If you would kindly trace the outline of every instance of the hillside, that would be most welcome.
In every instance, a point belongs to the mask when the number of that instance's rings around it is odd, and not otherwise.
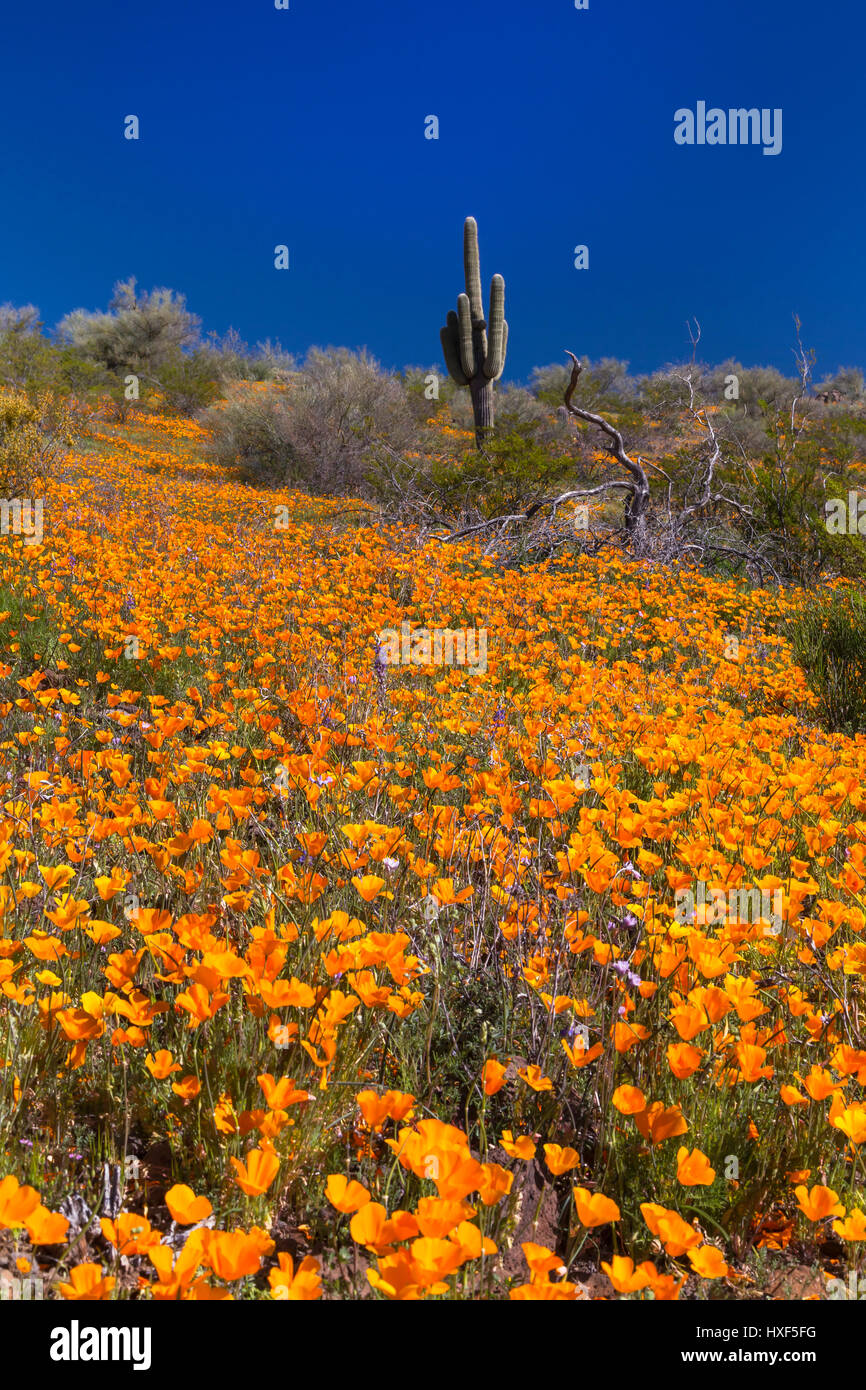
[[[804,595],[792,585],[764,587],[679,564],[651,565],[610,548],[504,567],[471,537],[452,544],[387,520],[371,502],[248,486],[205,456],[203,425],[150,410],[90,423],[45,488],[45,535],[0,537],[0,911],[0,1145],[0,1263],[10,1276],[43,1278],[46,1297],[504,1299],[808,1297],[822,1295],[866,1233],[862,1202],[866,836],[866,737],[829,732],[786,634]],[[754,913],[754,889],[774,912]]]

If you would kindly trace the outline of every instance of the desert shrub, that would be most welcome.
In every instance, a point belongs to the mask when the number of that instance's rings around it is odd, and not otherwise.
[[[284,350],[279,340],[273,341],[269,338],[256,344],[248,359],[253,379],[268,380],[281,380],[295,375],[297,371],[297,362],[295,357]]]
[[[56,393],[83,398],[97,398],[115,384],[115,379],[111,377],[101,365],[85,357],[70,345],[61,344],[56,347],[52,346],[52,358],[47,378],[33,377],[28,385],[28,390],[49,389]]]
[[[866,415],[862,410],[840,404],[821,407],[815,425],[811,433],[819,448],[836,469],[843,473],[853,466],[863,467],[866,462]]]
[[[481,519],[519,511],[571,484],[580,468],[573,455],[573,442],[567,429],[555,420],[522,420],[506,411],[498,415],[496,427],[481,452],[467,439],[448,438],[446,449],[427,443],[427,448],[402,455],[374,446],[367,475],[370,490],[388,513],[416,523],[438,525],[469,524]]]
[[[454,392],[448,403],[448,409],[452,426],[457,429],[471,434],[474,440],[474,417],[470,391],[465,388],[461,388],[455,385]],[[498,406],[498,395],[495,402]]]
[[[51,345],[41,332],[42,326],[37,308],[33,305],[15,306],[9,303],[5,303],[0,306],[0,381],[5,385],[24,390],[34,384],[34,379],[39,373],[44,378],[48,372],[52,353]]]
[[[118,376],[129,373],[146,375],[156,373],[164,364],[175,360],[177,352],[198,343],[200,321],[186,310],[185,297],[167,289],[155,289],[149,293],[136,291],[135,277],[116,285],[108,313],[90,312],[79,309],[65,316],[58,326],[59,335],[78,349],[84,355]]]
[[[736,405],[739,401],[739,381],[745,370],[742,364],[734,359],[730,358],[714,366],[700,365],[700,386],[702,391],[712,402],[724,405]],[[737,395],[732,397],[730,393],[732,389],[736,389]],[[731,377],[736,377],[736,383],[731,382]]]
[[[439,364],[428,367],[411,366],[402,370],[398,375],[415,418],[421,421],[437,417],[452,406],[459,389],[444,367]],[[437,395],[428,394],[434,388],[430,378],[436,378]]]
[[[98,390],[108,397],[116,417],[123,420],[138,401],[158,392],[160,407],[188,415],[205,408],[236,382],[285,380],[294,370],[295,361],[278,343],[264,342],[251,349],[233,329],[221,338],[212,333],[206,343],[201,341],[199,319],[186,309],[185,297],[165,288],[138,293],[134,279],[117,284],[108,313],[75,312],[66,316],[57,327],[62,348],[54,373],[72,389]],[[135,394],[130,398],[127,389],[129,376],[137,377]],[[0,365],[2,369],[2,339],[0,335]],[[0,310],[0,331],[4,321]]]
[[[688,400],[688,388],[685,379],[690,376],[700,399],[719,405],[732,414],[762,420],[790,410],[794,398],[803,394],[800,382],[795,378],[786,377],[774,367],[746,367],[734,359],[730,359],[713,367],[701,362],[669,364],[664,368],[640,379],[641,398],[645,405],[676,410],[685,406]],[[730,392],[734,388],[737,396],[731,397]]]
[[[776,414],[789,412],[794,398],[803,394],[799,380],[785,376],[775,368],[767,367],[740,368],[738,375],[739,404],[748,414]]]
[[[0,493],[5,498],[33,496],[37,486],[50,474],[55,457],[64,444],[72,444],[71,414],[64,404],[46,392],[32,399],[22,391],[0,388]]]
[[[12,328],[4,328],[0,321],[0,383],[9,388],[26,391],[48,387],[57,378],[58,372],[57,352],[39,332],[19,332]]]
[[[771,442],[767,427],[767,421],[763,415],[750,414],[745,410],[732,405],[719,414],[716,424],[718,433],[743,455],[749,459],[760,458],[770,447]]]
[[[279,342],[264,341],[251,348],[234,329],[230,328],[222,337],[210,333],[206,349],[214,380],[223,388],[236,381],[265,381],[285,379],[295,371],[296,363],[294,357],[286,352]]]
[[[790,405],[767,410],[764,423],[769,442],[766,450],[747,471],[748,478],[741,491],[750,511],[747,533],[752,543],[759,542],[765,556],[771,557],[778,576],[808,585],[825,572],[860,578],[866,573],[866,545],[860,535],[834,534],[828,525],[827,502],[838,497],[844,498],[858,479],[846,470],[842,474],[828,449],[833,439],[828,434],[826,412],[817,421],[812,406],[802,392],[803,408],[798,405],[792,432]]]
[[[824,378],[815,388],[816,393],[831,393],[837,390],[845,402],[862,402],[866,389],[863,371],[858,367],[839,367],[835,373]]]
[[[235,469],[244,480],[262,485],[295,485],[301,481],[301,471],[293,445],[290,407],[285,398],[286,389],[283,385],[238,383],[227,388],[227,400],[201,414],[201,421],[210,431],[210,438],[204,449],[208,456],[227,469]]]
[[[837,590],[828,601],[826,594],[816,594],[789,624],[788,634],[797,662],[803,669],[810,689],[819,697],[821,718],[829,730],[853,734],[866,730],[866,599],[859,590]]]
[[[0,385],[22,391],[31,396],[46,392],[56,395],[96,398],[117,383],[99,364],[84,357],[68,344],[56,345],[40,333],[24,334],[0,330]]]
[[[594,364],[589,358],[581,357],[582,370],[574,396],[574,403],[588,410],[598,412],[608,409],[621,407],[625,402],[637,400],[638,383],[628,372],[628,363],[612,358],[603,358]],[[530,378],[530,390],[537,399],[555,407],[561,406],[571,373],[571,364],[555,363],[533,369]]]
[[[39,316],[39,311],[37,307],[31,304],[16,307],[7,301],[0,306],[0,334],[11,333],[22,338],[38,336],[42,326]]]
[[[640,396],[644,409],[655,418],[669,414],[678,414],[685,406],[688,400],[688,389],[683,377],[688,374],[689,367],[678,364],[670,364],[664,368],[640,378]]]
[[[346,349],[310,350],[303,369],[291,383],[230,391],[226,405],[207,412],[203,419],[213,433],[209,454],[224,465],[237,467],[245,481],[265,485],[301,486],[313,492],[357,495],[365,492],[371,444],[383,438],[396,453],[411,448],[418,440],[418,425],[400,382],[384,371],[366,351],[356,353]]]
[[[574,470],[573,458],[561,452],[554,452],[544,439],[542,427],[536,421],[509,421],[506,429],[498,429],[487,442],[483,453],[474,450],[467,454],[458,471],[447,462],[435,462],[430,475],[448,512],[458,512],[464,498],[469,496],[482,514],[489,516],[515,512],[547,495]]]
[[[567,434],[557,416],[548,403],[542,401],[528,389],[509,384],[499,392],[496,403],[495,430],[498,435],[504,436],[530,425],[532,434],[541,441],[549,443],[566,438]]]
[[[15,306],[7,303],[0,306],[0,384],[33,395],[42,392],[69,394],[84,394],[96,389],[104,389],[108,379],[103,369],[82,356],[69,344],[54,344],[43,332],[38,309],[31,305]]]
[[[185,415],[192,415],[210,404],[221,394],[218,365],[214,354],[206,348],[200,348],[188,355],[178,352],[161,366],[159,373],[159,384],[165,405],[169,410]]]
[[[296,394],[295,419],[296,449],[307,471],[327,491],[344,492],[360,485],[364,477],[369,446],[375,439],[384,438],[397,453],[410,448],[417,442],[418,428],[398,378],[383,371],[377,361],[365,351],[311,349],[306,358]]]

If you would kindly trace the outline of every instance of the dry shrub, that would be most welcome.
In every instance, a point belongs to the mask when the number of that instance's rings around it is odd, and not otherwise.
[[[221,465],[237,468],[246,481],[261,485],[298,486],[312,492],[357,495],[365,493],[371,443],[384,437],[395,450],[409,449],[417,439],[419,426],[400,380],[384,372],[370,354],[342,349],[312,349],[308,355],[303,370],[287,382],[245,384],[229,388],[228,401],[204,413],[202,420],[212,431],[209,453]]]
[[[33,496],[37,487],[51,475],[58,452],[73,442],[72,415],[69,405],[48,392],[41,392],[31,397],[21,390],[0,388],[0,494],[5,497]]]

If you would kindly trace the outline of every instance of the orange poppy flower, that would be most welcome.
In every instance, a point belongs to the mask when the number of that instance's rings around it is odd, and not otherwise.
[[[420,1231],[423,1236],[440,1238],[449,1235],[463,1222],[475,1215],[475,1209],[463,1200],[449,1200],[438,1198],[427,1197],[420,1199],[416,1205],[414,1214]]]
[[[185,1099],[192,1099],[201,1093],[201,1084],[196,1076],[191,1074],[181,1078],[180,1082],[171,1084],[171,1088],[174,1093]]]
[[[449,1240],[421,1236],[410,1245],[412,1274],[417,1284],[422,1287],[434,1286],[445,1280],[461,1263],[461,1251],[459,1246]]]
[[[70,1223],[66,1217],[59,1213],[53,1213],[40,1203],[28,1216],[25,1225],[32,1244],[37,1245],[43,1244],[50,1245],[65,1243]]]
[[[536,1155],[536,1144],[530,1136],[519,1136],[515,1139],[510,1130],[505,1130],[501,1136],[500,1143],[505,1152],[511,1157],[529,1161]]]
[[[204,1196],[196,1196],[192,1188],[184,1184],[176,1184],[165,1192],[165,1201],[173,1220],[180,1225],[192,1225],[205,1220],[212,1214],[213,1209],[209,1200]]]
[[[569,1147],[564,1148],[556,1144],[544,1144],[544,1151],[548,1168],[554,1176],[558,1176],[580,1165],[580,1155],[573,1149]]]
[[[650,1143],[655,1144],[687,1132],[688,1126],[678,1105],[665,1108],[663,1103],[658,1101],[652,1103],[645,1111],[635,1112],[634,1118],[640,1132]]]
[[[359,878],[352,878],[352,884],[365,902],[370,902],[374,900],[385,886],[386,880],[374,875],[365,875]]]
[[[590,1228],[618,1221],[621,1215],[620,1210],[616,1203],[599,1192],[594,1194],[584,1187],[574,1187],[573,1192],[576,1213],[581,1224]]]
[[[151,1246],[158,1245],[161,1239],[159,1232],[152,1231],[150,1221],[144,1216],[133,1213],[121,1212],[116,1219],[100,1218],[100,1226],[105,1239],[112,1244],[120,1255],[129,1256],[146,1252]]]
[[[551,1091],[554,1087],[551,1079],[543,1075],[541,1068],[533,1064],[518,1071],[518,1076],[523,1080],[535,1091]]]
[[[692,1046],[687,1042],[682,1042],[678,1044],[669,1044],[667,1051],[668,1062],[671,1070],[676,1078],[682,1080],[687,1078],[696,1071],[704,1055],[698,1048]]]
[[[489,1096],[499,1091],[504,1083],[506,1068],[495,1059],[489,1059],[485,1062],[482,1074],[485,1094]]]
[[[711,1167],[706,1156],[697,1148],[690,1153],[687,1148],[682,1147],[678,1149],[677,1160],[677,1178],[680,1183],[687,1186],[701,1185],[708,1186],[712,1185],[716,1176],[715,1170]]]
[[[722,1277],[728,1273],[728,1267],[724,1260],[722,1253],[713,1245],[705,1244],[696,1249],[687,1250],[687,1256],[697,1274],[706,1279],[713,1279]]]
[[[274,1299],[284,1301],[313,1301],[321,1298],[321,1288],[320,1261],[311,1255],[302,1259],[295,1273],[292,1257],[283,1251],[278,1254],[278,1266],[268,1272],[268,1280]]]
[[[69,1282],[58,1283],[58,1290],[63,1298],[70,1301],[98,1301],[107,1299],[116,1284],[115,1277],[104,1277],[101,1265],[87,1262],[71,1267]]]
[[[847,1241],[861,1241],[866,1240],[866,1215],[859,1209],[854,1209],[844,1221],[837,1220],[832,1223],[832,1229],[843,1239]]]
[[[809,1191],[804,1185],[796,1186],[795,1191],[800,1209],[810,1221],[817,1222],[829,1216],[845,1217],[845,1208],[840,1202],[837,1193],[832,1189],[817,1183]]]
[[[481,1164],[481,1178],[474,1184],[477,1188],[480,1200],[486,1206],[494,1205],[510,1192],[514,1178],[513,1172],[509,1172],[500,1165],[495,1163]],[[441,1184],[439,1187],[440,1195],[446,1195]]]
[[[247,1196],[258,1196],[263,1194],[271,1185],[279,1169],[279,1161],[274,1151],[254,1148],[247,1154],[246,1164],[233,1156],[230,1161],[236,1172],[235,1182]]]
[[[165,1079],[173,1073],[181,1070],[181,1065],[173,1061],[172,1054],[169,1050],[161,1049],[154,1054],[148,1053],[145,1059],[145,1065],[154,1078],[160,1080]]]
[[[40,1195],[34,1188],[27,1186],[20,1186],[17,1177],[10,1175],[0,1181],[0,1228],[11,1228],[22,1227],[40,1205]]]
[[[528,1265],[534,1277],[546,1278],[551,1272],[565,1273],[566,1269],[558,1255],[545,1247],[531,1242],[524,1242],[521,1247]]]
[[[351,1181],[341,1174],[330,1174],[327,1180],[326,1187],[326,1194],[329,1202],[339,1211],[345,1214],[357,1211],[370,1201],[370,1193],[363,1185],[355,1181]]]
[[[620,1085],[614,1092],[611,1098],[613,1106],[621,1113],[627,1115],[638,1113],[646,1109],[646,1099],[643,1093],[638,1087],[630,1085]]]
[[[668,1254],[675,1258],[702,1243],[704,1237],[675,1212],[653,1203],[641,1203],[641,1211],[649,1228],[663,1243]]]
[[[387,1210],[382,1204],[367,1200],[356,1210],[350,1223],[350,1232],[353,1240],[375,1251],[386,1249],[390,1243],[386,1236]]]
[[[263,1255],[271,1252],[265,1248],[254,1230],[249,1233],[242,1230],[231,1232],[213,1232],[206,1248],[205,1259],[217,1277],[229,1282],[257,1273],[261,1265]],[[264,1242],[273,1251],[273,1241]]]
[[[601,1261],[601,1267],[607,1275],[616,1292],[625,1294],[637,1291],[647,1287],[651,1280],[650,1269],[653,1275],[657,1274],[654,1266],[648,1261],[635,1268],[634,1262],[630,1257],[614,1256],[610,1262]]]
[[[264,1094],[269,1109],[280,1110],[290,1105],[302,1103],[313,1099],[312,1093],[297,1087],[292,1079],[285,1077],[276,1082],[271,1074],[262,1074],[257,1077],[258,1082]]]

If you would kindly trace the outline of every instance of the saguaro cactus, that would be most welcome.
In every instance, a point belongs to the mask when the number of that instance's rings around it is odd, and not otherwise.
[[[501,376],[504,368],[508,330],[504,315],[504,280],[500,274],[493,275],[491,282],[489,336],[482,298],[477,222],[470,216],[464,223],[464,260],[466,291],[458,296],[457,312],[449,311],[446,324],[440,333],[446,365],[452,378],[461,386],[468,385],[471,393],[477,446],[480,450],[494,422],[493,382]]]

